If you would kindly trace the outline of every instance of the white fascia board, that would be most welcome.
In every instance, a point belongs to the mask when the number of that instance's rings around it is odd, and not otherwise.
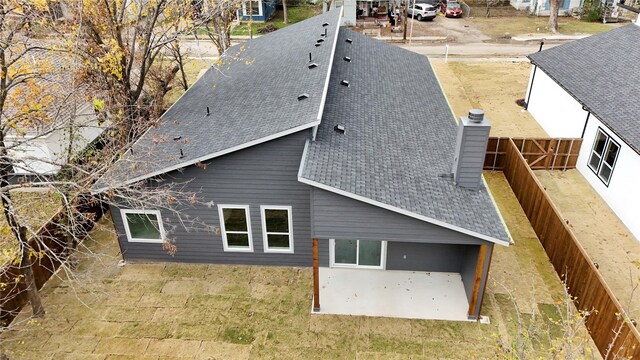
[[[140,176],[125,181],[117,186],[122,186],[130,184],[149,178],[173,171],[182,168],[192,165],[196,163],[205,161],[231,153],[247,148],[263,143],[304,130],[318,125],[316,121],[312,123],[306,124],[277,133],[226,149],[190,160]],[[93,194],[101,193],[110,187],[104,187],[90,191]]]
[[[337,44],[337,40],[339,32],[340,24],[343,13],[343,7],[341,7],[339,11],[340,11],[340,15],[337,22],[335,27],[334,39],[333,43],[328,67],[324,86],[317,118],[318,126],[321,121],[328,92],[329,82]],[[313,135],[315,141],[315,131]]]
[[[502,240],[485,235],[456,226],[445,222],[421,215],[393,206],[374,200],[338,189],[310,180],[301,177],[297,177],[299,182],[312,186],[350,198],[394,212],[420,220],[458,232],[483,240],[504,246],[508,246],[511,242]]]

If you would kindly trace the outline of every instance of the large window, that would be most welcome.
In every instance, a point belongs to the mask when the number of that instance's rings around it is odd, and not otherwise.
[[[224,251],[236,251],[253,252],[253,247],[250,222],[249,206],[239,205],[218,205],[222,238]]]
[[[384,269],[384,260],[386,256],[386,241],[356,240],[334,240],[332,239],[330,243],[331,250],[331,267],[352,267],[375,268]]]
[[[598,128],[595,140],[592,149],[588,165],[601,180],[608,186],[611,178],[620,149],[619,144],[600,128]]]
[[[260,0],[255,0],[253,1],[248,1],[244,2],[242,6],[243,10],[243,15],[245,16],[249,16],[249,9],[250,9],[249,5],[251,2],[251,10],[252,16],[262,16],[262,1]]]
[[[162,224],[160,212],[156,210],[143,210],[121,209],[121,213],[127,237],[129,242],[147,242],[162,243],[164,240],[164,230]]]
[[[264,245],[264,252],[282,252],[293,253],[293,238],[292,223],[291,206],[261,206],[262,222]]]

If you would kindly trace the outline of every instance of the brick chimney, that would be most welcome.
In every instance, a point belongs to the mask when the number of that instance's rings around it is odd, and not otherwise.
[[[458,186],[470,189],[477,190],[480,185],[489,134],[491,127],[484,115],[484,111],[480,109],[470,109],[468,116],[461,117],[458,126],[455,157],[454,158],[453,169],[454,183]]]

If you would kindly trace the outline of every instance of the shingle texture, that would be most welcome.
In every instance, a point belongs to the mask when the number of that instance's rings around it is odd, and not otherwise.
[[[106,175],[96,188],[143,178],[147,175],[242,145],[259,139],[302,126],[311,126],[317,122],[325,83],[327,77],[341,9],[337,9],[231,48],[217,68],[211,68],[162,116],[157,127],[151,129],[133,146],[133,154],[118,162],[114,170]],[[317,67],[309,70],[309,52]],[[309,98],[299,101],[297,96],[304,93],[308,94]],[[315,47],[317,40],[323,38],[321,46]],[[328,37],[322,36],[326,28]],[[323,23],[330,24],[323,28]],[[207,117],[207,106],[210,113]]]
[[[456,124],[443,93],[426,57],[384,43],[345,29],[340,29],[322,122],[318,130],[316,141],[310,143],[301,177],[321,184],[419,215],[437,220],[493,238],[508,241],[508,236],[491,199],[483,185],[478,192],[455,186],[451,177],[456,138]],[[346,132],[341,134],[333,130],[336,124],[345,125]],[[341,86],[341,80],[349,80],[350,87]],[[351,57],[351,62],[342,61],[345,56]],[[352,43],[345,42],[347,38],[353,39]]]
[[[640,153],[640,112],[637,102],[637,96],[640,92],[640,48],[636,45],[640,35],[640,26],[631,24],[619,28],[578,40],[530,55],[530,59],[555,81],[613,131],[637,152]]]

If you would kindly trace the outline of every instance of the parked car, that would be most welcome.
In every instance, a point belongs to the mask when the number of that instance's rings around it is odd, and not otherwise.
[[[458,17],[456,18],[462,17],[462,10],[460,5],[457,1],[453,0],[455,1],[447,1],[445,4],[444,1],[441,5],[441,12],[447,17]]]
[[[436,16],[436,7],[425,3],[419,3],[408,9],[408,15],[413,18],[415,18],[419,21],[425,20],[432,21]]]

